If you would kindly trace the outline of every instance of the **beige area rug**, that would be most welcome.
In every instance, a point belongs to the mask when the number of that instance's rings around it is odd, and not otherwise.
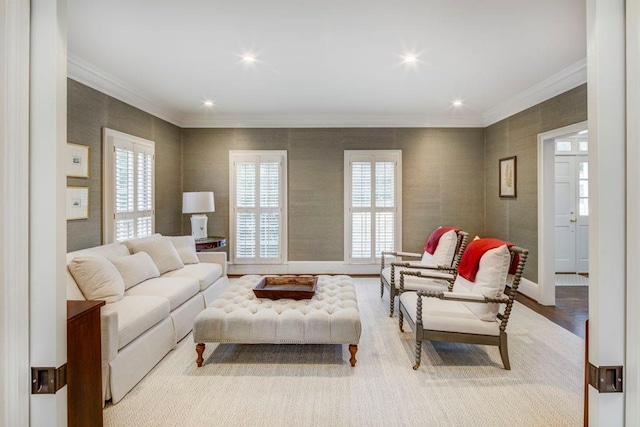
[[[204,366],[197,369],[195,347],[189,334],[120,403],[104,408],[105,426],[407,426],[411,425],[454,426],[579,426],[582,420],[582,398],[583,340],[516,302],[508,328],[511,371],[502,369],[498,348],[451,343],[423,343],[422,367],[414,372],[414,340],[410,329],[406,324],[404,333],[399,333],[397,317],[388,318],[388,293],[380,300],[378,279],[355,278],[363,329],[355,368],[349,367],[347,346],[329,345],[261,345],[207,344]]]

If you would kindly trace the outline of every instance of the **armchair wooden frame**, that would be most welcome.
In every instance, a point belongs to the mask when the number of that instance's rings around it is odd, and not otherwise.
[[[510,248],[512,257],[517,253],[520,258],[510,287],[506,288],[502,295],[494,297],[486,297],[482,299],[470,297],[463,297],[458,294],[453,296],[444,291],[417,291],[418,298],[417,305],[416,322],[412,320],[411,316],[400,300],[399,306],[399,329],[403,331],[404,316],[415,333],[415,364],[412,369],[417,370],[420,365],[423,340],[452,342],[498,346],[505,370],[510,370],[510,365],[508,352],[506,328],[508,323],[515,298],[522,277],[522,273],[528,254],[528,250],[514,246]],[[495,303],[504,304],[504,310],[496,315],[500,321],[499,328],[500,332],[497,336],[433,330],[429,329],[429,325],[423,324],[423,298],[438,298],[442,300],[459,301],[474,303]],[[401,287],[404,282],[404,276],[412,276],[429,278],[430,276],[419,271],[402,271],[400,275]]]
[[[390,265],[390,282],[383,276],[382,272],[385,268],[385,256],[408,258],[421,258],[423,254],[398,251],[383,251],[381,255],[380,284],[380,296],[383,297],[385,287],[389,288],[390,304],[390,318],[394,315],[395,297],[400,295],[399,289],[395,286],[395,268],[401,268],[424,269],[437,271],[454,274],[453,278],[450,282],[451,287],[457,273],[457,267],[468,243],[468,233],[464,231],[458,231],[456,248],[452,262],[450,266],[444,265],[420,265],[419,262],[408,262],[404,261],[398,262],[392,262]]]

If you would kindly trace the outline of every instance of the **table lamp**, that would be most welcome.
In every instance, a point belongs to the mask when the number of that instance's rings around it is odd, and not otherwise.
[[[192,235],[195,240],[202,240],[207,238],[207,222],[208,218],[206,214],[208,212],[215,212],[214,196],[214,192],[184,192],[183,197],[182,212],[186,214],[190,213],[192,214],[191,219]]]

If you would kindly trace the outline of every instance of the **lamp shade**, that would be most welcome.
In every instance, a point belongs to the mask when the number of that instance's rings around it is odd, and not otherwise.
[[[212,192],[184,192],[183,197],[182,212],[186,214],[189,213],[196,213],[215,212],[214,193]]]

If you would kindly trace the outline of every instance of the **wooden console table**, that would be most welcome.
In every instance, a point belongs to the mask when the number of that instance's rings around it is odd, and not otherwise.
[[[103,398],[102,393],[102,379],[101,330],[100,307],[104,305],[105,301],[67,301],[67,348],[68,426],[103,426],[102,409]]]
[[[226,245],[226,238],[219,236],[210,236],[205,239],[200,240],[196,240],[196,251],[201,252],[214,250],[220,248],[224,248]]]

